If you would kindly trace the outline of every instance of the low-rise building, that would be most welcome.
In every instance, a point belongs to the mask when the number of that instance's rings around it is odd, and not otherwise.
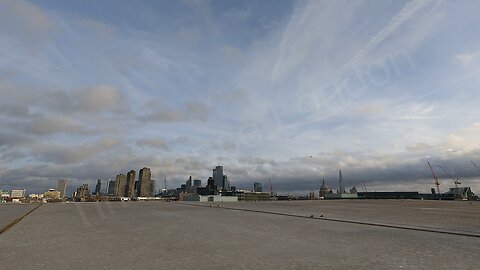
[[[211,195],[207,195],[203,196],[203,195],[192,194],[188,194],[188,195],[182,197],[182,200],[185,201],[207,202],[237,202],[239,197],[235,196],[231,196]]]
[[[10,192],[6,190],[0,190],[0,198],[1,200],[5,200],[5,199],[10,197]]]
[[[358,199],[358,197],[357,193],[351,194],[353,193],[328,193],[330,194],[325,194],[324,198],[327,199]]]
[[[61,192],[54,189],[50,189],[43,193],[44,198],[48,200],[60,200],[62,198],[62,194]]]
[[[269,192],[262,192],[242,191],[237,191],[236,190],[235,195],[237,195],[239,199],[239,201],[265,201],[272,200],[272,194]]]
[[[15,189],[11,191],[10,197],[13,198],[24,198],[25,196],[26,190],[24,189]]]

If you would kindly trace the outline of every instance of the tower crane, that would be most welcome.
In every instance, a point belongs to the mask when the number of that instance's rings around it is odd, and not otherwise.
[[[439,185],[440,187],[439,179],[435,173],[430,163],[431,162],[427,162],[430,169],[435,182],[436,187],[439,198],[439,200],[441,200],[440,193]]]
[[[454,181],[455,189],[454,196],[458,196],[459,195],[458,193],[459,189],[458,191],[458,185],[462,184],[461,183],[461,181],[460,183],[458,177],[456,178],[450,175],[443,166],[438,165],[434,165],[441,169],[444,173]]]

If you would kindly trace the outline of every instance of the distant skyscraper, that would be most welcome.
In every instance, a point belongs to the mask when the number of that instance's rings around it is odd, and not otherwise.
[[[115,191],[115,196],[122,197],[124,197],[126,192],[126,177],[124,174],[120,174],[116,176]]]
[[[213,177],[209,177],[207,181],[207,188],[209,191],[213,191],[217,189],[216,184],[215,186],[215,181]]]
[[[65,197],[66,191],[67,180],[63,179],[59,179],[57,183],[57,187],[56,190],[60,192],[60,197],[63,198]]]
[[[115,195],[116,187],[116,181],[114,180],[109,180],[108,183],[108,195],[113,195],[111,196]]]
[[[345,189],[343,181],[343,177],[342,172],[343,171],[339,170],[339,193],[345,193]]]
[[[187,191],[191,188],[192,184],[192,176],[190,176],[188,180],[186,182],[186,189]]]
[[[131,171],[127,173],[127,181],[126,186],[127,184],[126,196],[129,197],[133,197],[137,194],[135,194],[135,190],[136,172],[133,170],[131,170]]]
[[[263,191],[263,187],[262,183],[256,182],[254,182],[254,192],[261,192]]]
[[[83,184],[83,185],[79,187],[75,193],[76,196],[75,197],[79,198],[79,199],[87,197],[90,195],[89,192],[88,184]]]
[[[140,192],[140,188],[139,190],[140,184],[138,180],[136,181],[135,182],[134,190],[135,196],[139,197],[137,196],[141,195],[139,194]]]
[[[156,190],[156,180],[153,180],[153,178],[150,182],[151,186],[150,184],[150,190],[151,196],[155,196]]]
[[[148,197],[152,196],[151,183],[151,172],[149,168],[145,167],[139,171],[139,178],[138,176],[139,182],[139,196],[142,197]]]
[[[202,183],[202,180],[195,179],[193,182],[193,185],[197,187],[201,187]]]
[[[212,176],[214,180],[214,183],[217,188],[217,189],[222,190],[224,186],[223,180],[224,182],[223,166],[216,166],[215,170],[214,168],[213,170],[213,174]]]
[[[227,175],[224,175],[223,178],[223,190],[228,190],[232,189],[230,187],[230,182]]]
[[[97,183],[95,187],[95,193],[98,197],[101,193],[101,180],[99,179],[98,178]]]

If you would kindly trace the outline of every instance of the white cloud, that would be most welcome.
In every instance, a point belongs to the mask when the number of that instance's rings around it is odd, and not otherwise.
[[[464,65],[469,65],[473,63],[477,60],[480,55],[480,53],[478,52],[467,52],[465,53],[457,54],[455,57],[456,60],[460,62]]]

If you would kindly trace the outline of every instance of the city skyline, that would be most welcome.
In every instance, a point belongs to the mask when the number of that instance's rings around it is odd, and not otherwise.
[[[464,5],[443,1],[385,1],[380,3],[341,1],[175,1],[143,2],[133,5],[127,1],[104,1],[100,3],[85,1],[67,4],[62,1],[1,1],[0,8],[0,123],[4,128],[0,133],[0,189],[24,188],[35,193],[54,187],[58,179],[68,179],[67,194],[84,183],[93,188],[97,179],[108,180],[133,168],[149,167],[152,171],[151,179],[161,180],[167,177],[175,187],[191,175],[205,181],[216,164],[222,164],[229,179],[237,186],[249,187],[253,181],[262,182],[271,177],[275,191],[303,193],[318,189],[324,177],[329,186],[337,182],[338,170],[342,170],[346,187],[361,187],[364,181],[373,190],[419,190],[427,192],[434,186],[427,162],[444,167],[448,173],[461,178],[462,184],[480,191],[479,174],[469,161],[480,163],[479,91],[480,41],[472,30],[480,25],[480,19],[475,13],[480,7],[477,1],[465,1]],[[453,186],[452,180],[439,170],[442,191]]]

